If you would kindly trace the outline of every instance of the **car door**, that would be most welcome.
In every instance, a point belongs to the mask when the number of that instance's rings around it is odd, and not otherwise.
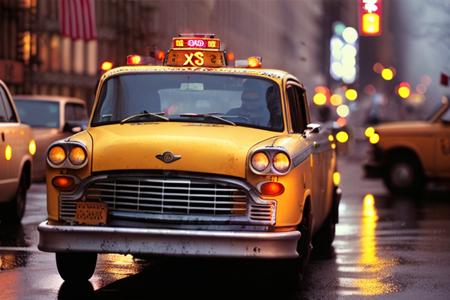
[[[330,156],[330,147],[328,139],[328,134],[324,131],[317,127],[313,130],[307,128],[310,121],[308,106],[306,96],[304,89],[294,82],[289,82],[287,88],[287,94],[289,99],[290,113],[292,121],[293,132],[303,134],[307,132],[303,137],[310,142],[312,154],[312,193],[313,201],[312,206],[314,218],[314,227],[322,223],[326,216],[326,212],[330,210],[331,202],[326,200],[330,182],[328,173]]]
[[[20,125],[17,117],[4,85],[0,83],[0,137],[1,141],[0,152],[0,184],[1,188],[0,199],[2,202],[7,201],[14,195],[19,181],[18,169],[20,169],[21,158],[21,154],[23,150],[19,142],[20,129]]]

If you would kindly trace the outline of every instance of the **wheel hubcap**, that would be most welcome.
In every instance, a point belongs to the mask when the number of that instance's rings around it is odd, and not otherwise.
[[[410,165],[409,165],[405,163],[399,163],[394,166],[391,171],[391,177],[392,181],[396,186],[404,188],[412,185],[414,180],[414,172]]]

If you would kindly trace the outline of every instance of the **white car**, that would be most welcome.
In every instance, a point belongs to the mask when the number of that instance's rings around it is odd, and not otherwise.
[[[36,148],[35,142],[32,138],[31,130],[29,126],[21,123],[10,93],[6,85],[0,79],[0,203],[5,203],[5,208],[2,208],[2,215],[9,221],[20,222],[25,212],[26,194],[31,182],[32,160],[32,156],[35,152]]]

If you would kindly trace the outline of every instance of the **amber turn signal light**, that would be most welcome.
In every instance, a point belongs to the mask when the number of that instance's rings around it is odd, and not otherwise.
[[[276,196],[282,194],[284,191],[284,187],[281,183],[277,182],[266,182],[261,185],[260,190],[263,196]]]
[[[57,176],[53,178],[52,183],[55,188],[62,190],[67,190],[73,188],[74,184],[75,186],[75,181],[73,177],[65,176]]]

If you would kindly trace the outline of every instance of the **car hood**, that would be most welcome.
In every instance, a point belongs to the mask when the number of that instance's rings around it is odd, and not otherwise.
[[[381,124],[375,127],[375,130],[383,136],[388,135],[401,135],[413,133],[415,134],[426,133],[431,127],[431,123],[426,121],[409,121],[405,122],[394,122]]]
[[[169,170],[219,174],[240,177],[245,177],[247,155],[252,146],[277,135],[276,133],[264,130],[235,126],[211,124],[189,123],[146,123],[116,124],[89,128],[88,131],[93,140],[92,171],[96,172],[118,170]],[[168,151],[180,156],[178,160],[168,163],[164,162],[156,157]]]

